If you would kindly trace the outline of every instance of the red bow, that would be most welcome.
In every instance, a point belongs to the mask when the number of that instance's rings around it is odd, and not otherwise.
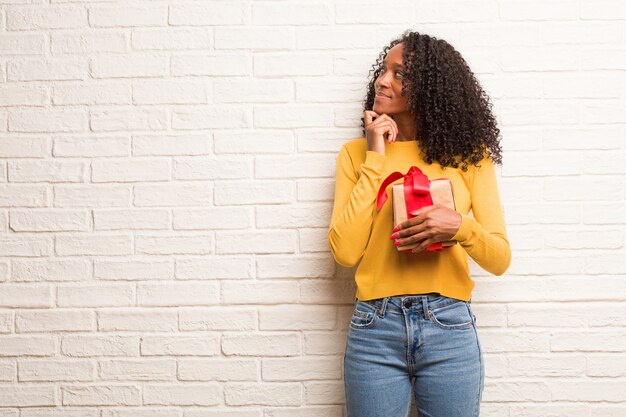
[[[426,175],[416,166],[411,166],[405,175],[397,171],[390,174],[383,182],[379,189],[377,197],[377,210],[378,212],[388,198],[386,190],[387,186],[398,179],[403,178],[405,200],[408,219],[415,217],[412,213],[422,207],[434,204],[430,192],[430,181]],[[425,251],[441,251],[443,247],[441,242],[435,242],[427,247]]]

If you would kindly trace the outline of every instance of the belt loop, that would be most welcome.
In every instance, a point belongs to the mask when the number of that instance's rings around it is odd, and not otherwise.
[[[384,318],[387,304],[389,299],[389,297],[384,297],[382,300],[380,308],[378,309],[378,313],[381,318]]]
[[[422,300],[422,301],[424,316],[425,319],[429,319],[429,315],[428,312],[429,308],[428,305],[427,296],[421,296]]]

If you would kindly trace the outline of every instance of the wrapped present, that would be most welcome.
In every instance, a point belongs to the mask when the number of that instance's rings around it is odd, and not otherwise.
[[[441,178],[430,180],[417,166],[412,166],[405,175],[396,171],[388,176],[381,185],[377,198],[377,211],[381,208],[387,198],[386,186],[402,177],[404,183],[392,185],[393,222],[394,227],[410,218],[415,217],[411,213],[422,207],[435,204],[441,204],[456,211],[452,182],[446,178]],[[440,251],[457,243],[454,239],[433,243],[427,247],[425,251]],[[397,246],[398,251],[407,251],[417,247],[419,243]]]

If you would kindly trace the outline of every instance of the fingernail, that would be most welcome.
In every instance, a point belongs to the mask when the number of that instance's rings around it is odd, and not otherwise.
[[[396,246],[400,246],[402,244],[399,242],[394,242],[395,247]]]
[[[397,232],[398,231],[398,227],[396,226],[393,230],[393,232]]]
[[[396,238],[397,236],[397,234],[395,233],[391,235],[390,239],[392,239],[392,240]]]

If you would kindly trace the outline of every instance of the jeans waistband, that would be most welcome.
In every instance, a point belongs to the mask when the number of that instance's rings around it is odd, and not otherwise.
[[[429,311],[444,307],[448,305],[460,302],[469,304],[472,300],[466,301],[449,297],[435,293],[421,294],[405,296],[391,296],[368,300],[357,300],[357,302],[366,303],[371,305],[376,308],[376,312],[383,318],[386,310],[399,312],[414,311],[422,311],[425,317],[429,317]]]

